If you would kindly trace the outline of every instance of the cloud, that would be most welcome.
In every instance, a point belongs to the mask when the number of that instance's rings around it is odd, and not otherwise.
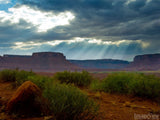
[[[141,41],[142,40],[135,40],[137,41],[129,40],[120,40],[115,42],[111,41],[104,41],[91,38],[81,38],[77,37],[79,38],[75,38],[71,40],[54,40],[52,41],[38,42],[31,41],[27,42],[15,42],[13,47],[11,48],[16,49],[32,49],[33,46],[40,46],[46,44],[51,46],[55,46],[60,44],[62,43],[71,44],[75,43],[74,44],[84,43],[88,44],[103,45],[109,46],[113,45],[119,47],[124,45],[137,44],[141,45],[141,47],[145,49],[146,48],[150,45],[149,43]]]
[[[32,26],[27,26],[27,28],[31,28],[33,26],[37,27],[39,33],[40,32],[46,32],[48,30],[53,28],[57,26],[65,25],[69,25],[69,21],[74,19],[74,15],[70,12],[64,12],[57,14],[57,15],[52,12],[40,12],[42,11],[32,9],[28,6],[21,6],[17,8],[9,8],[9,12],[1,11],[0,10],[0,14],[1,22],[9,21],[13,24],[17,24],[21,21],[19,20],[23,20],[27,22],[32,24]]]
[[[125,4],[128,5],[131,3],[137,1],[135,0],[126,0]]]
[[[49,1],[51,0],[30,1],[22,0],[23,3],[32,6],[36,7],[35,6],[44,11],[53,11],[60,12],[68,10],[73,12],[75,16],[75,20],[71,22],[70,26],[60,28],[62,29],[60,30],[66,31],[76,37],[95,37],[98,39],[108,40],[108,36],[113,38],[117,37],[119,38],[115,40],[122,39],[128,39],[135,40],[139,39],[144,40],[150,40],[149,34],[158,34],[159,28],[159,23],[155,21],[159,21],[159,13],[158,15],[160,1],[148,0],[140,0],[142,1],[134,0],[101,0],[85,1],[79,0],[75,1],[69,0],[63,0],[59,1],[57,0]],[[128,2],[127,6],[126,2]]]

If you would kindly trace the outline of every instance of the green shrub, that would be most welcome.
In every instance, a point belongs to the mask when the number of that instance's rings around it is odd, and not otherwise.
[[[12,82],[16,81],[16,72],[18,71],[14,70],[6,70],[8,69],[1,71],[0,74],[0,80],[3,82],[7,82],[11,81]]]
[[[30,79],[27,79],[31,76],[36,76],[36,74],[30,71],[29,72],[27,71],[21,70],[23,71],[16,71],[16,81],[15,81],[17,86],[21,85],[22,83],[23,85],[23,81],[24,82]]]
[[[93,79],[90,85],[90,88],[93,90],[97,90],[102,91],[103,90],[102,81],[101,81],[97,79],[94,80]]]
[[[72,85],[61,84],[57,83],[52,84],[48,83],[48,84],[44,90],[43,94],[45,98],[47,98],[48,99],[50,103],[51,109],[53,112],[57,120],[80,120],[85,118],[89,116],[91,117],[87,118],[90,120],[94,118],[98,107],[97,106],[92,100],[89,100],[88,96],[83,93],[77,88]]]
[[[72,83],[78,86],[87,86],[91,83],[92,79],[92,77],[87,71],[77,72],[71,72],[66,71],[62,72],[59,72],[55,74],[55,78],[59,80],[61,83],[68,83],[66,84],[71,83]]]
[[[136,78],[132,80],[129,85],[129,93],[132,94],[136,95],[137,96],[149,98],[154,99],[158,99],[156,100],[160,99],[160,78],[157,77],[153,75],[146,75],[142,74],[138,77],[134,77]]]
[[[104,91],[114,93],[112,92],[127,93],[128,91],[129,83],[131,80],[135,75],[136,74],[129,73],[125,73],[119,72],[121,73],[117,73],[109,74],[107,77],[107,79],[106,77],[102,83],[102,86]]]
[[[21,70],[23,71],[15,70],[6,70],[8,69],[1,71],[0,74],[0,80],[4,82],[18,82],[19,84],[22,83],[27,80],[28,76],[31,76],[36,75],[32,72],[25,71]]]
[[[113,73],[109,75],[102,81],[98,87],[95,86],[94,89],[98,90],[102,90],[106,92],[114,93],[118,93],[131,94],[136,96],[148,98],[156,100],[160,99],[160,78],[157,77],[153,75],[147,75],[140,73],[122,72],[118,72],[120,73]]]
[[[44,89],[45,83],[50,82],[48,81],[53,81],[54,79],[49,77],[37,75],[31,71],[27,71],[21,70],[22,71],[18,70],[4,70],[0,72],[0,80],[3,82],[14,82],[13,85],[14,86],[16,87],[24,83],[24,82],[29,80],[36,84],[37,86],[43,89]]]
[[[45,88],[45,84],[49,83],[53,81],[54,81],[54,79],[46,76],[41,76],[38,75],[34,76],[28,76],[28,80],[32,81],[32,82],[38,86],[39,88],[44,89]]]

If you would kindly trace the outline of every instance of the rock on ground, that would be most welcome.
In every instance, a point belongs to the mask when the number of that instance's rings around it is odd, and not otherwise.
[[[42,93],[39,87],[30,81],[26,81],[18,88],[12,97],[7,104],[6,109],[9,114],[15,113],[16,114],[20,116],[24,116],[28,117],[33,116],[39,116],[47,114],[48,108],[45,100],[42,96]]]

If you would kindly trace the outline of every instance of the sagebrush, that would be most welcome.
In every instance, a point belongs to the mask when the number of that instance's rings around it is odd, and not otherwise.
[[[142,73],[124,72],[120,72],[116,73],[113,73],[108,75],[102,82],[98,82],[96,86],[95,83],[92,83],[91,87],[96,90],[98,90],[112,93],[116,93],[131,94],[135,96],[143,97],[155,100],[159,100],[160,98],[160,78],[155,76],[156,75],[147,75]]]
[[[55,78],[57,79],[62,83],[66,83],[67,84],[72,83],[78,86],[86,86],[90,85],[91,82],[93,78],[92,77],[87,71],[78,72],[74,72],[64,71],[65,72],[60,72],[56,73]]]

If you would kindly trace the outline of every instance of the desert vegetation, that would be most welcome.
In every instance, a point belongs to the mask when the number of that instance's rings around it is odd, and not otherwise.
[[[108,76],[102,80],[96,79],[91,76],[91,74],[86,71],[78,72],[71,72],[67,71],[61,72],[56,73],[54,76],[50,77],[39,75],[31,71],[9,70],[4,70],[0,72],[0,79],[1,83],[10,82],[12,83],[13,88],[17,88],[26,81],[30,81],[39,87],[45,100],[41,102],[39,102],[42,106],[47,104],[42,102],[47,102],[49,112],[46,114],[54,116],[55,119],[60,120],[89,120],[96,119],[99,109],[99,104],[85,93],[83,89],[87,89],[91,92],[95,92],[96,93],[95,97],[98,98],[104,93],[110,93],[115,94],[113,93],[119,94],[136,96],[142,98],[150,99],[160,103],[159,98],[160,100],[160,78],[153,75],[147,75],[142,73],[128,72],[120,72],[108,73]]]
[[[109,74],[106,78],[101,81],[95,80],[92,82],[91,87],[94,90],[102,91],[111,93],[115,93],[128,94],[132,95],[149,99],[155,100],[160,102],[159,100],[160,98],[160,78],[155,76],[156,75],[147,75],[142,73],[126,72],[116,72],[118,73],[113,73]]]
[[[89,120],[94,118],[97,110],[98,110],[98,107],[94,101],[90,99],[88,99],[88,96],[81,91],[76,87],[72,85],[63,84],[55,83],[53,84],[49,84],[44,91],[44,97],[48,99],[50,103],[51,109],[55,115],[58,120],[64,119],[65,120],[72,120],[70,119],[79,120],[85,119],[87,118]]]
[[[31,76],[35,76],[35,73],[31,72],[33,71],[27,72],[29,71],[22,71],[24,70],[20,71],[18,69],[14,70],[9,70],[7,69],[0,72],[0,78],[1,82],[15,82],[19,85],[23,83],[24,81],[28,80],[28,77]]]
[[[65,83],[68,84],[72,83],[77,86],[86,86],[90,85],[91,82],[93,78],[92,77],[87,71],[77,72],[73,72],[66,71],[62,72],[58,72],[55,76],[55,78],[61,82],[61,83]]]

